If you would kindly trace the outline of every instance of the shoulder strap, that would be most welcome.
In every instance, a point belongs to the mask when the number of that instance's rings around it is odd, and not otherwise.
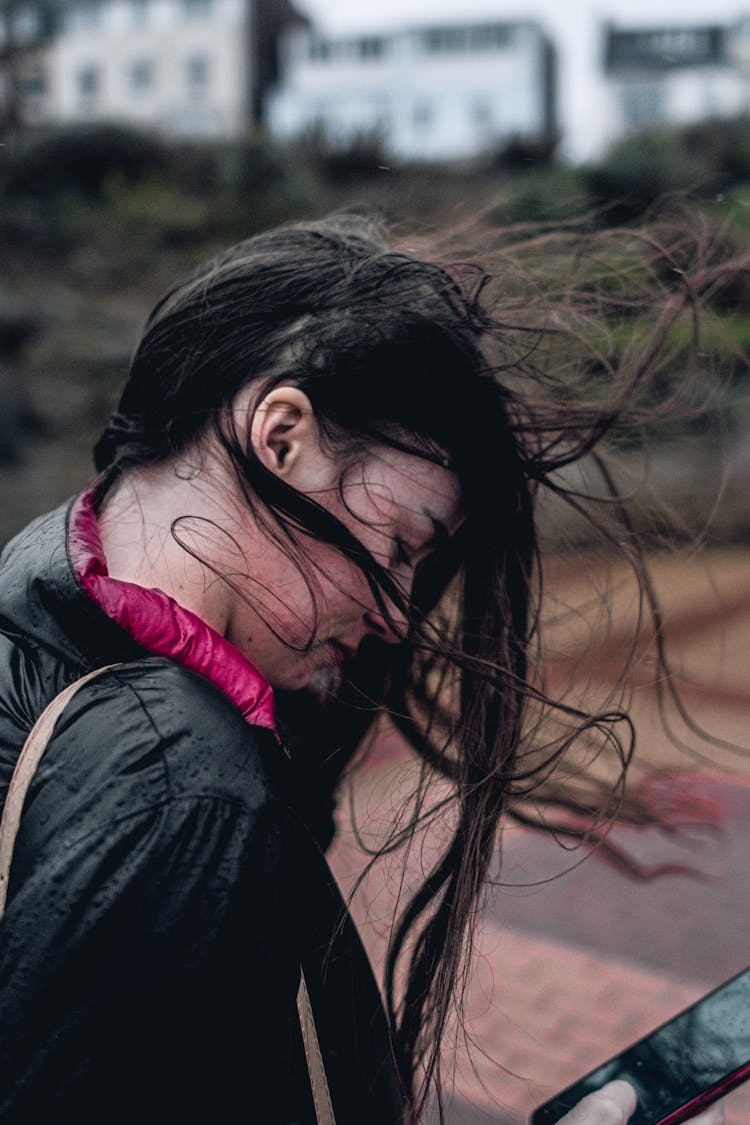
[[[0,819],[0,920],[4,914],[13,853],[27,791],[50,740],[58,719],[75,694],[86,684],[106,671],[119,666],[113,663],[93,670],[68,686],[54,698],[41,714],[32,728],[21,751],[12,776]],[[318,1125],[335,1125],[335,1121],[324,1064],[321,1053],[311,1004],[304,974],[302,971],[296,1002]]]
[[[317,1121],[318,1125],[335,1125],[335,1121],[326,1074],[318,1039],[312,1008],[305,977],[302,970],[297,998],[297,1007]]]
[[[4,913],[6,902],[10,869],[23,806],[29,786],[49,742],[58,719],[67,705],[80,688],[90,681],[116,665],[107,665],[90,672],[71,684],[55,697],[41,714],[32,728],[17,761],[8,790],[0,819],[0,920]]]

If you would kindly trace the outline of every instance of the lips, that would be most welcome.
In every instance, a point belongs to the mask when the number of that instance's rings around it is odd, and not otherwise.
[[[334,663],[340,668],[349,660],[353,658],[354,652],[335,638],[330,638],[327,643],[332,655]]]

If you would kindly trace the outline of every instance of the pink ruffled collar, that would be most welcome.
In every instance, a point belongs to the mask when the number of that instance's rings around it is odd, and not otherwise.
[[[249,723],[272,730],[278,737],[273,689],[253,665],[231,644],[215,630],[160,589],[142,587],[133,583],[117,580],[109,576],[93,506],[93,492],[84,492],[75,501],[71,514],[69,538],[70,559],[81,588],[101,609],[148,652],[169,658],[209,679],[237,706]]]

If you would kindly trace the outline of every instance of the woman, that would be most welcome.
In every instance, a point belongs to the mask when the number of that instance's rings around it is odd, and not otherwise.
[[[96,449],[97,478],[90,491],[25,530],[3,554],[0,593],[0,763],[5,786],[31,725],[55,693],[93,668],[115,665],[81,690],[63,714],[32,784],[18,837],[0,948],[2,1122],[315,1121],[295,1002],[301,967],[307,980],[337,1121],[384,1125],[416,1118],[432,1078],[476,903],[494,848],[505,796],[517,776],[527,685],[531,577],[535,562],[533,491],[546,465],[522,402],[505,389],[482,345],[490,324],[479,300],[481,285],[461,284],[450,272],[388,247],[379,232],[360,220],[338,219],[269,232],[231,249],[163,296],[145,327],[120,404]],[[455,779],[456,813],[451,841],[394,933],[387,985],[387,1017],[360,944],[317,845],[331,840],[334,784],[363,734],[381,711],[390,711],[429,763]],[[630,1088],[617,1082],[573,1111],[569,1120],[596,1125],[625,1120],[633,1105]],[[403,955],[410,957],[401,990],[394,984]]]

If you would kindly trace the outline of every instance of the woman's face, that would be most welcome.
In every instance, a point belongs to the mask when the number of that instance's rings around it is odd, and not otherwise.
[[[397,644],[407,629],[405,617],[389,603],[384,614],[360,569],[329,545],[299,536],[303,555],[301,567],[265,534],[260,547],[256,538],[249,549],[248,570],[251,580],[234,601],[226,630],[227,638],[242,650],[274,687],[294,690],[307,688],[322,694],[336,689],[347,661],[353,657],[365,637],[372,636]],[[411,591],[416,568],[442,540],[455,533],[462,519],[458,480],[452,471],[418,457],[380,445],[341,479],[341,466],[334,456],[318,446],[290,465],[285,454],[280,461],[288,481],[330,511],[388,571],[407,599]]]

